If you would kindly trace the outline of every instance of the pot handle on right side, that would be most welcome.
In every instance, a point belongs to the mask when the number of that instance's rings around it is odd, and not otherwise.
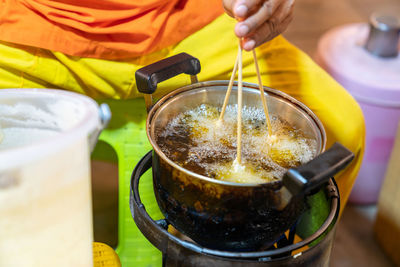
[[[349,150],[339,143],[335,143],[333,146],[309,162],[296,168],[289,169],[283,178],[283,185],[290,191],[292,195],[306,195],[326,182],[335,174],[346,167],[354,158],[354,154]]]

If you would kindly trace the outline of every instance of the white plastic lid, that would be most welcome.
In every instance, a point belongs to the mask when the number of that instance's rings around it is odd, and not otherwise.
[[[35,160],[53,153],[67,146],[79,138],[86,138],[101,125],[98,106],[96,102],[90,98],[79,94],[61,90],[47,89],[2,89],[0,92],[0,126],[3,132],[3,139],[7,138],[6,134],[14,135],[9,137],[12,143],[7,145],[2,149],[0,149],[0,170],[15,167],[35,159]]]

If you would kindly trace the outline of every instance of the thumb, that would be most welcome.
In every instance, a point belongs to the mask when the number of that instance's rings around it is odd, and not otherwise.
[[[246,15],[248,10],[246,6],[245,4],[244,6],[245,0],[223,0],[223,6],[225,10],[226,13],[230,16],[239,20],[242,20]]]

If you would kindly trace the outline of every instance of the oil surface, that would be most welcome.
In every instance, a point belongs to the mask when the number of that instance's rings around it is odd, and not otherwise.
[[[300,130],[293,127],[283,119],[273,115],[271,121],[273,137],[269,137],[264,112],[262,108],[249,107],[245,106],[242,111],[242,164],[236,164],[237,140],[236,134],[237,120],[237,105],[228,105],[225,114],[223,121],[218,121],[221,108],[204,104],[180,114],[169,121],[165,128],[156,130],[157,143],[167,157],[182,167],[199,174],[216,179],[240,183],[263,183],[281,179],[288,168],[298,166],[311,160],[316,154],[316,141],[306,137]]]

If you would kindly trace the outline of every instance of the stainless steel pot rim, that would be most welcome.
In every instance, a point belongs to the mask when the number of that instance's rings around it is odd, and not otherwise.
[[[158,109],[168,102],[172,98],[180,94],[193,90],[206,90],[207,87],[220,86],[228,86],[229,81],[223,80],[217,80],[213,81],[200,82],[188,85],[174,90],[164,96],[157,101],[149,111],[146,123],[146,132],[149,140],[155,152],[164,160],[173,167],[189,175],[208,182],[229,186],[246,187],[250,187],[261,186],[266,184],[270,185],[272,183],[279,183],[282,181],[276,181],[262,184],[250,183],[237,183],[219,180],[198,174],[188,170],[180,166],[168,158],[162,151],[151,135],[152,123],[153,118],[156,117]],[[299,101],[285,93],[269,87],[263,86],[264,91],[267,95],[270,94],[286,100],[299,108],[309,116],[317,126],[321,135],[321,141],[320,150],[318,154],[323,152],[325,150],[326,142],[326,133],[323,125],[315,114],[305,105]],[[251,89],[259,91],[259,87],[258,84],[243,82],[243,89]],[[237,81],[235,81],[233,86],[237,86]]]

